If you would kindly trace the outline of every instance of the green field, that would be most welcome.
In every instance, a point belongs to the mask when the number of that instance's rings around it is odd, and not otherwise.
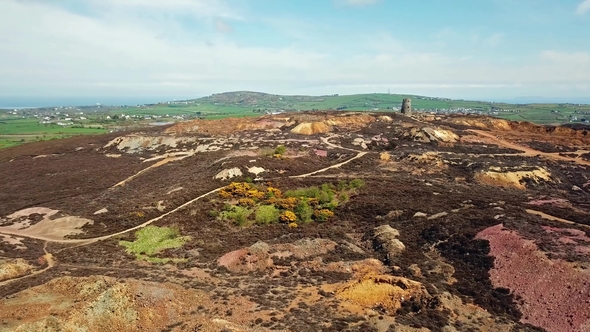
[[[220,119],[230,117],[258,116],[268,112],[285,111],[289,112],[298,111],[329,110],[387,112],[398,111],[403,98],[411,98],[413,107],[416,111],[449,113],[466,112],[492,116],[517,121],[528,121],[540,124],[560,124],[574,122],[581,123],[584,118],[590,120],[590,105],[560,104],[513,104],[433,98],[420,96],[391,94],[371,94],[316,96],[286,96],[244,91],[217,94],[193,100],[128,107],[118,106],[93,106],[81,107],[74,110],[66,108],[45,108],[20,111],[17,117],[8,110],[0,110],[0,148],[18,145],[27,142],[62,138],[77,135],[99,134],[112,130],[142,128],[154,122],[173,122],[194,119]],[[73,124],[68,126],[62,126],[55,124],[65,113],[71,115]],[[40,119],[51,115],[53,124],[39,123]]]
[[[65,138],[78,135],[101,134],[108,131],[104,128],[96,128],[100,125],[86,125],[83,129],[81,124],[74,126],[60,126],[56,124],[40,124],[38,119],[25,118],[27,119],[18,118],[0,117],[0,148],[4,148],[19,145],[25,143],[37,141]]]

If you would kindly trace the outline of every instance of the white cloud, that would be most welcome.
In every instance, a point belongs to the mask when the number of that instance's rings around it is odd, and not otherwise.
[[[345,0],[341,1],[348,5],[355,6],[362,6],[373,5],[381,1],[382,0]]]
[[[577,6],[576,11],[577,14],[582,15],[589,11],[590,11],[590,0],[584,0]]]
[[[487,62],[464,52],[460,54],[417,50],[413,44],[406,44],[387,33],[366,34],[336,41],[334,35],[318,33],[315,41],[329,46],[321,48],[308,45],[279,47],[242,45],[232,41],[233,35],[215,33],[210,27],[220,30],[219,22],[226,24],[244,16],[226,9],[220,1],[176,1],[168,2],[132,0],[118,7],[116,0],[102,0],[109,7],[92,16],[79,15],[56,6],[49,6],[44,2],[5,0],[0,2],[0,12],[5,13],[0,26],[0,94],[7,96],[38,95],[129,96],[196,96],[219,92],[245,89],[281,93],[339,93],[387,90],[387,86],[400,92],[455,96],[460,91],[522,91],[532,86],[550,88],[554,83],[575,88],[590,85],[590,53],[568,53],[548,50],[528,60],[526,65]],[[170,2],[178,5],[216,4],[214,9],[199,12],[201,29],[193,30],[180,26],[172,16],[127,16],[124,6],[170,6]],[[358,52],[342,53],[343,48]],[[159,7],[148,12],[161,12]],[[493,35],[489,39],[502,39]]]
[[[215,22],[215,28],[218,32],[225,33],[230,33],[234,31],[231,25],[221,19],[216,19]]]
[[[243,17],[233,10],[231,6],[227,4],[224,0],[123,0],[87,0],[86,2],[97,8],[112,10],[118,10],[125,9],[129,12],[136,11],[140,9],[156,11],[162,13],[186,14],[201,17],[219,17],[229,19],[242,19]]]
[[[488,46],[489,47],[496,47],[500,45],[502,43],[503,39],[503,34],[497,33],[495,33],[492,35],[484,41],[484,45]]]
[[[505,38],[504,34],[496,32],[491,34],[487,33],[481,33],[478,28],[464,31],[458,31],[449,27],[446,27],[434,33],[433,36],[438,46],[445,47],[452,49],[470,48],[476,46],[478,47],[493,48],[497,47],[503,43]]]
[[[581,65],[590,65],[590,54],[583,52],[572,52],[574,53],[561,52],[550,50],[546,50],[541,53],[541,57],[546,60],[548,60],[557,64],[562,64],[567,63],[578,66]]]

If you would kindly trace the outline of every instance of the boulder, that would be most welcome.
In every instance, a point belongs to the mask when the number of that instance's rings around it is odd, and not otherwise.
[[[222,180],[226,180],[243,175],[242,171],[237,167],[235,167],[230,169],[226,169],[218,173],[214,178],[215,179]]]
[[[102,209],[95,211],[94,214],[95,215],[103,214],[109,212],[107,208],[102,208]]]
[[[374,241],[375,247],[381,250],[387,254],[387,259],[390,260],[402,253],[405,249],[405,245],[397,238],[400,234],[398,230],[395,229],[388,225],[382,225],[374,229]]]
[[[266,171],[265,169],[261,167],[254,166],[249,168],[248,167],[248,172],[257,176],[261,173],[265,172]]]

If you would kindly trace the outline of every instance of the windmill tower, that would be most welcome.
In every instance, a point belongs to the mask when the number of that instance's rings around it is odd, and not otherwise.
[[[411,116],[412,114],[411,98],[404,98],[402,102],[402,104],[401,113],[407,116]]]

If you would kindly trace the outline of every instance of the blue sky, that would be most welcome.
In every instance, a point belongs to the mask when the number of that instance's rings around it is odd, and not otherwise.
[[[314,94],[386,92],[472,99],[503,100],[521,97],[539,97],[563,100],[590,99],[590,0],[301,0],[297,1],[275,0],[1,0],[0,8],[0,98],[63,98],[160,99],[191,98],[225,91],[250,90],[284,94]]]

